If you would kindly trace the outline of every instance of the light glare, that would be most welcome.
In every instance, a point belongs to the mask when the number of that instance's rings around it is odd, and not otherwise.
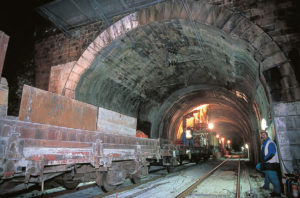
[[[263,118],[261,121],[261,129],[264,130],[268,127],[265,119]]]

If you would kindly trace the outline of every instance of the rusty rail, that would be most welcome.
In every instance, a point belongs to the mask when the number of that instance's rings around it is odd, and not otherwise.
[[[240,160],[239,158],[238,165],[238,173],[237,178],[236,193],[236,198],[240,198]]]
[[[175,197],[178,198],[183,198],[187,196],[192,193],[193,190],[203,181],[219,168],[226,162],[229,160],[225,160],[205,175],[199,179],[193,184],[185,190]]]

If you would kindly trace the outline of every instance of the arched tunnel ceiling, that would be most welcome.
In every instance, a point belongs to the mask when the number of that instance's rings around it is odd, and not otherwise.
[[[115,108],[119,111],[129,114],[135,114],[138,104],[142,101],[150,101],[154,103],[161,103],[174,91],[187,86],[201,84],[208,84],[223,87],[227,86],[238,87],[245,93],[250,93],[254,86],[258,67],[255,61],[249,55],[251,51],[246,44],[241,41],[231,39],[230,37],[204,25],[197,24],[197,31],[196,33],[189,22],[180,20],[174,20],[158,23],[153,23],[134,30],[114,41],[100,53],[77,86],[76,93],[76,98],[98,106],[103,106],[110,109]],[[197,34],[202,38],[198,39]]]
[[[76,88],[76,99],[98,106],[104,107],[121,113],[135,117],[139,116],[152,123],[152,130],[156,130],[154,136],[161,136],[158,127],[161,122],[156,121],[159,109],[168,99],[176,91],[199,85],[210,91],[199,93],[196,98],[209,98],[209,93],[213,93],[214,97],[217,98],[216,92],[212,91],[219,88],[229,91],[238,90],[243,93],[249,98],[254,98],[257,86],[258,64],[254,59],[252,50],[246,42],[229,36],[212,27],[200,24],[192,25],[189,21],[181,20],[168,20],[170,21],[155,22],[135,29],[118,38],[100,52],[93,62],[91,66],[82,76]],[[235,105],[234,98],[230,98],[230,104],[219,99],[214,105],[216,113],[214,116],[229,130],[244,131],[243,137],[250,131],[249,123],[238,124],[237,116],[241,117],[241,123],[250,118],[230,113],[230,105]],[[200,101],[189,104],[190,108],[204,102]],[[246,113],[252,111],[247,107]],[[149,115],[137,115],[141,113]],[[220,106],[222,110],[217,110]]]

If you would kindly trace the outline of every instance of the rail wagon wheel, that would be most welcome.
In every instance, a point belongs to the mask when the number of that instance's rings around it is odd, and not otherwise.
[[[141,176],[139,174],[136,174],[132,175],[131,179],[132,183],[137,184],[141,182]]]
[[[170,165],[172,166],[168,166],[166,167],[167,169],[168,174],[169,173],[173,173],[174,171],[174,166]]]
[[[180,159],[179,161],[180,165],[183,165],[183,161],[185,160]]]
[[[117,185],[115,185],[109,184],[107,180],[108,180],[108,175],[105,171],[105,173],[103,173],[102,180],[102,189],[106,192],[108,192],[112,191],[116,189]]]
[[[204,160],[207,161],[208,160],[210,156],[206,154],[204,157]]]
[[[69,190],[75,189],[79,184],[80,182],[79,181],[69,180],[62,180],[62,182],[61,183],[63,187]]]
[[[58,178],[58,180],[56,180],[58,184],[59,184],[65,188],[69,190],[75,189],[79,184],[80,182],[81,181],[73,180],[73,176],[72,178],[71,174],[64,174],[64,175]]]
[[[201,158],[197,158],[195,161],[196,164],[201,164],[202,161]]]

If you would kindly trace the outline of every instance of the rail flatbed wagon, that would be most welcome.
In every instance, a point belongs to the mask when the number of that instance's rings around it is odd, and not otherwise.
[[[34,123],[21,121],[17,120],[0,118],[0,136],[1,140],[0,151],[0,185],[1,193],[7,193],[20,190],[37,184],[41,184],[53,178],[67,188],[75,188],[80,182],[87,181],[94,181],[108,191],[120,184],[124,182],[125,178],[131,177],[136,182],[144,175],[148,174],[148,159],[155,160],[160,158],[159,147],[158,140],[132,137],[112,134],[100,133],[96,131],[91,131]]]
[[[24,86],[22,96],[21,105],[18,117],[13,119],[9,117],[0,117],[0,193],[4,194],[21,190],[37,184],[41,185],[43,191],[45,181],[54,180],[66,188],[70,189],[74,188],[81,182],[94,181],[105,190],[109,191],[113,189],[118,185],[123,183],[126,178],[131,178],[134,182],[138,182],[140,178],[148,173],[148,168],[149,162],[161,159],[159,140],[136,137],[136,118],[128,116],[99,107],[94,106],[69,98],[42,90],[27,86]]]

